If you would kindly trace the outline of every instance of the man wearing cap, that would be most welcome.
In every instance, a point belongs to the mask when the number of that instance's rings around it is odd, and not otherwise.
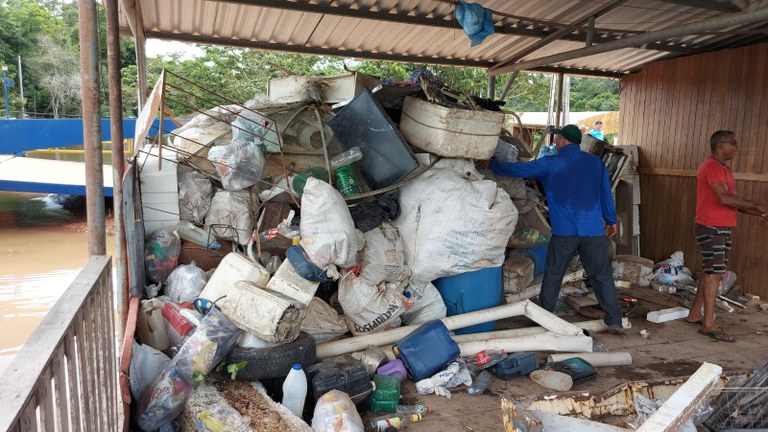
[[[589,135],[590,135],[597,139],[602,140],[604,141],[605,139],[604,133],[602,132],[603,122],[599,120],[595,122],[595,128],[589,131]]]
[[[580,150],[581,133],[575,125],[569,125],[551,131],[556,134],[554,139],[558,152],[556,156],[537,159],[531,162],[515,163],[491,161],[488,167],[495,173],[511,177],[534,178],[540,181],[547,197],[553,234],[548,247],[547,258],[540,296],[540,306],[549,311],[553,311],[557,302],[563,278],[574,255],[578,253],[600,304],[605,313],[604,321],[612,333],[621,333],[623,329],[621,311],[617,300],[606,236],[611,237],[617,233],[615,205],[605,165],[598,157]]]

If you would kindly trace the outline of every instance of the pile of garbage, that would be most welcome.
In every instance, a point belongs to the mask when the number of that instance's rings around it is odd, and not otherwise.
[[[502,178],[476,168],[473,159],[503,158],[517,161],[519,145],[502,132],[504,114],[480,108],[484,101],[443,92],[439,78],[424,72],[401,84],[363,85],[369,79],[352,74],[352,91],[320,80],[295,78],[270,84],[269,99],[203,110],[169,136],[162,150],[153,145],[141,154],[148,159],[140,176],[146,228],[145,258],[147,282],[138,319],[139,342],[134,344],[130,375],[136,422],[144,430],[304,430],[333,431],[393,430],[430,414],[429,406],[400,404],[401,383],[410,378],[421,394],[451,395],[450,389],[464,385],[472,395],[484,392],[492,372],[504,380],[539,369],[534,352],[510,352],[491,344],[480,349],[466,348],[451,333],[493,332],[497,318],[476,315],[501,304],[503,296],[523,291],[542,270],[549,230],[536,193],[521,180]],[[595,371],[583,360],[578,364],[552,364],[541,371],[541,380],[562,389],[562,378]],[[168,190],[178,199],[178,220],[148,222],[159,203],[167,177],[177,181]],[[592,340],[560,320],[547,328],[589,352]],[[500,312],[500,317],[531,312],[536,306],[528,302]],[[288,148],[315,158],[316,164],[294,161]],[[178,164],[160,164],[161,153],[176,153]],[[472,315],[468,321],[448,327],[442,319]],[[360,342],[368,338],[385,337],[377,342]]]

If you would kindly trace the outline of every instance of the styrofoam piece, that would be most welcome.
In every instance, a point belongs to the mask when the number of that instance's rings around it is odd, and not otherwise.
[[[278,269],[269,281],[265,287],[281,293],[298,301],[307,306],[312,300],[319,286],[319,282],[315,282],[305,279],[297,273],[290,261],[286,259],[282,263]]]
[[[330,103],[348,101],[352,99],[365,89],[372,90],[381,82],[374,77],[361,73],[354,72],[335,76],[323,77],[307,77],[296,75],[280,78],[271,78],[268,82],[268,97],[271,102],[286,103],[309,101],[308,89],[316,86],[318,82],[322,83],[322,96],[323,102]]]
[[[617,255],[612,262],[612,269],[614,279],[625,281],[643,286],[649,286],[653,275],[653,271],[654,262],[646,258],[630,255]]]
[[[168,148],[163,148],[161,161],[159,156],[160,152],[158,146],[145,145],[137,158],[138,160],[142,210],[145,232],[149,233],[157,229],[170,226],[175,226],[179,221],[179,204],[177,162],[177,153]]]
[[[548,362],[553,362],[560,361],[575,357],[579,357],[586,361],[595,367],[599,367],[624,366],[632,364],[632,358],[630,353],[626,352],[592,352],[590,353],[564,353],[550,354],[547,359]]]
[[[434,154],[446,157],[457,157],[473,159],[488,159],[494,154],[504,120],[504,113],[484,110],[472,110],[446,107],[409,96],[405,98],[400,125],[400,132],[410,144]]]
[[[250,281],[264,288],[269,282],[269,272],[259,264],[251,261],[242,255],[233,252],[226,255],[218,266],[198,297],[204,298],[212,302],[216,301],[220,307],[228,303],[227,297],[221,298],[231,293],[236,282],[242,280]]]
[[[646,319],[651,322],[658,323],[679,319],[687,317],[689,310],[684,307],[676,307],[672,308],[669,308],[656,311],[652,311],[648,313]]]

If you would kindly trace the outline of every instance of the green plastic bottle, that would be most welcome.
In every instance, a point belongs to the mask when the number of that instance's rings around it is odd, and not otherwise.
[[[399,403],[401,390],[401,384],[398,378],[390,376],[376,374],[374,377],[374,390],[370,400],[370,409],[375,412],[396,412]]]
[[[338,168],[335,172],[336,180],[336,186],[343,196],[347,197],[360,194],[360,188],[353,171],[351,165],[347,165]]]
[[[325,168],[319,167],[309,167],[301,173],[295,176],[292,181],[292,187],[295,193],[300,197],[303,195],[303,191],[307,181],[309,177],[314,177],[322,180],[328,182],[329,178],[329,174]]]

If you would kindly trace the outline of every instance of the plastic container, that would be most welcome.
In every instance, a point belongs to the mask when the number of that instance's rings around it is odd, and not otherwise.
[[[423,324],[403,339],[393,347],[393,352],[403,363],[411,380],[418,381],[429,377],[439,370],[443,369],[446,365],[455,360],[460,353],[459,347],[451,337],[448,330],[442,321],[434,320]]]
[[[374,376],[374,389],[370,401],[370,409],[375,412],[395,412],[399,403],[401,392],[401,381],[396,377],[387,376],[378,374]]]
[[[492,376],[490,372],[484,369],[477,377],[470,386],[467,391],[468,394],[474,395],[478,395],[483,393],[488,387],[492,379]]]
[[[579,357],[572,358],[556,362],[551,362],[544,365],[542,369],[555,371],[567,374],[571,377],[574,384],[582,382],[586,380],[592,379],[597,376],[597,370],[589,363],[585,360]]]
[[[432,412],[432,408],[430,406],[426,406],[421,404],[415,404],[413,405],[398,405],[396,409],[396,413],[409,415],[412,414],[419,414],[423,415]]]
[[[233,252],[226,255],[214,272],[199,296],[212,302],[219,300],[218,305],[228,302],[225,297],[220,300],[220,298],[227,295],[234,288],[235,282],[242,280],[246,280],[254,283],[260,286],[266,286],[269,280],[269,272],[259,264],[251,261],[242,255]]]
[[[527,375],[538,368],[538,363],[536,353],[530,352],[518,352],[509,354],[507,358],[496,364],[492,371],[494,375],[503,380],[508,380],[515,377]]]
[[[306,372],[310,385],[311,402],[315,402],[331,390],[338,390],[348,394],[357,407],[364,411],[367,407],[369,398],[373,390],[369,375],[362,362],[349,355],[343,355],[325,359],[319,363],[307,367]]]
[[[387,432],[393,429],[398,431],[403,429],[403,427],[411,423],[417,422],[422,420],[422,416],[419,414],[412,414],[408,415],[402,414],[390,414],[371,418],[366,423],[366,432]]]
[[[206,249],[217,250],[221,249],[221,246],[216,239],[209,227],[201,228],[188,221],[180,221],[176,228],[179,236],[184,240],[192,242]]]
[[[546,260],[548,248],[547,246],[537,246],[539,247],[527,248],[519,248],[514,250],[517,252],[523,254],[532,260],[534,264],[534,275],[537,276],[543,273],[545,269],[546,264]]]
[[[308,280],[299,275],[289,260],[285,260],[278,269],[269,281],[266,286],[268,288],[292,298],[308,306],[318,289],[319,283]]]
[[[377,370],[377,374],[390,376],[397,377],[401,382],[405,380],[407,376],[407,372],[404,365],[400,359],[395,359],[378,368]]]
[[[409,143],[419,148],[444,157],[455,157],[473,159],[490,159],[496,150],[499,136],[504,120],[504,113],[482,110],[472,110],[446,107],[425,101],[411,96],[405,98],[401,120],[400,129],[403,135]]]
[[[297,274],[306,280],[323,283],[328,282],[326,272],[311,261],[302,247],[297,243],[298,237],[293,239],[294,245],[288,248],[286,252],[286,258],[292,265]]]
[[[360,194],[360,188],[358,184],[353,170],[352,169],[351,165],[346,165],[338,168],[335,172],[336,180],[336,186],[342,195],[346,197],[352,196]]]
[[[332,170],[336,170],[340,167],[350,165],[355,162],[360,160],[363,156],[361,151],[359,147],[355,146],[331,159],[330,164]]]
[[[300,364],[296,363],[292,367],[285,380],[282,387],[283,397],[281,403],[298,417],[302,418],[304,406],[307,394],[307,378]]]
[[[372,189],[381,189],[397,183],[420,166],[397,127],[390,119],[368,90],[364,90],[329,120],[328,124],[345,149],[350,149],[358,145],[362,152],[362,158],[358,163],[364,179]]]
[[[458,275],[437,279],[433,283],[440,293],[447,308],[447,316],[451,316],[488,308],[501,304],[501,298],[503,290],[502,271],[503,267],[500,266],[464,273]],[[474,325],[461,329],[455,330],[455,334],[463,334],[492,331],[496,329],[496,321]]]
[[[300,198],[303,194],[303,190],[309,177],[314,177],[322,180],[328,183],[329,179],[329,175],[325,168],[319,167],[309,167],[301,173],[295,176],[294,177],[291,183],[292,189]]]

